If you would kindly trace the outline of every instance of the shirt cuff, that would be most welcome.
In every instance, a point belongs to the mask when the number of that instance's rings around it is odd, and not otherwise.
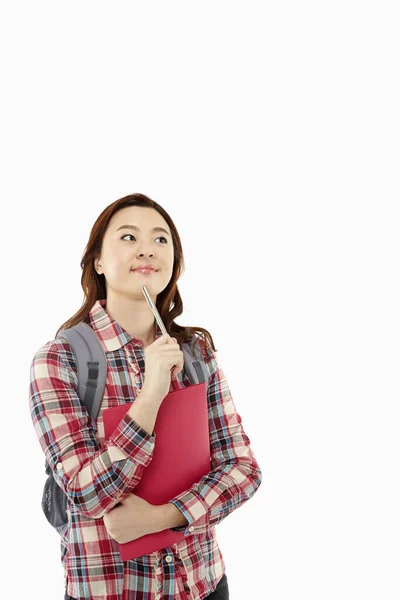
[[[173,531],[182,532],[186,536],[205,533],[209,528],[208,511],[203,502],[196,497],[192,492],[186,491],[172,500],[168,501],[179,509],[187,520],[189,524],[169,529]]]
[[[127,412],[124,416],[115,430],[108,440],[110,454],[112,458],[112,463],[116,460],[124,460],[134,457],[134,462],[147,466],[152,457],[154,449],[156,437],[156,432],[151,435],[138,424]],[[115,448],[110,451],[110,446]]]

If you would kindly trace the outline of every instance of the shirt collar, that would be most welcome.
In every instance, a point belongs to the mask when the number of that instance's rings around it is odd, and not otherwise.
[[[119,349],[129,342],[131,342],[135,345],[139,346],[143,346],[143,340],[134,337],[115,321],[105,309],[106,299],[98,299],[93,306],[89,313],[89,319],[90,325],[97,334],[105,352],[110,352]],[[156,322],[156,339],[162,335],[161,329]]]

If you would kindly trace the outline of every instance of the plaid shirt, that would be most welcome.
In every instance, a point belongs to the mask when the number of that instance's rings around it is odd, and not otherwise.
[[[156,434],[150,435],[126,414],[105,445],[102,411],[106,408],[134,401],[142,385],[145,368],[143,341],[133,337],[108,314],[104,299],[96,301],[90,312],[88,323],[97,333],[106,354],[108,368],[104,395],[97,419],[93,420],[81,403],[77,391],[77,368],[70,344],[57,338],[48,342],[35,353],[30,369],[30,412],[37,437],[56,480],[68,497],[68,523],[61,538],[61,557],[67,593],[74,598],[89,598],[93,600],[155,600],[164,599],[201,600],[214,591],[225,572],[225,563],[215,535],[215,526],[255,494],[262,481],[261,470],[250,447],[250,440],[244,431],[230,392],[227,381],[214,353],[198,338],[207,367],[210,446],[212,470],[191,488],[170,500],[186,517],[188,524],[173,529],[184,532],[185,539],[164,549],[124,562],[120,557],[117,542],[108,534],[102,517],[117,504],[122,497],[134,492],[146,466],[150,463],[156,442]],[[178,376],[181,385],[191,385],[184,368]],[[163,334],[157,324],[156,338]]]

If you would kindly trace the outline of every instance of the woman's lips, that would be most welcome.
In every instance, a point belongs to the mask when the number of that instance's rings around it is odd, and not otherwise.
[[[153,269],[147,269],[139,268],[132,271],[135,272],[145,274],[151,274],[157,272]]]

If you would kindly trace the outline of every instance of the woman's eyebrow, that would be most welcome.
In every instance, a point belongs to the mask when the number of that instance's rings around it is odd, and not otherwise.
[[[132,229],[136,231],[140,231],[140,230],[137,226],[133,225],[122,225],[115,231],[118,231],[122,229]],[[167,230],[162,227],[155,227],[151,230],[152,232],[161,231],[167,234],[168,235],[170,235]]]

